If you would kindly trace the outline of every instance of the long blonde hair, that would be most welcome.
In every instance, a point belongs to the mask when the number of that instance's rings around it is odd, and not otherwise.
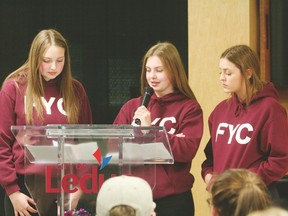
[[[219,215],[220,216],[246,216],[249,212],[266,209],[270,206],[270,199],[268,191],[266,185],[258,175],[247,169],[230,169],[225,171],[220,175],[216,179],[212,186],[211,192],[212,198],[212,204],[216,209]]]
[[[57,78],[57,83],[60,89],[60,94],[63,99],[63,107],[67,115],[67,119],[68,123],[78,123],[79,109],[80,104],[79,102],[79,98],[77,94],[77,89],[73,86],[74,80],[72,76],[70,59],[68,47],[67,43],[64,37],[57,31],[53,29],[47,29],[39,32],[34,39],[30,48],[29,55],[27,61],[19,68],[7,76],[4,83],[9,79],[13,79],[17,82],[18,77],[23,74],[27,76],[26,103],[26,124],[34,124],[33,113],[33,102],[39,118],[44,124],[45,122],[43,116],[43,106],[40,98],[44,96],[44,88],[43,79],[40,71],[39,70],[42,60],[44,54],[49,47],[53,45],[64,48],[65,52],[65,61],[63,69],[61,73]]]
[[[173,86],[173,88],[189,98],[197,100],[192,90],[189,85],[186,73],[179,53],[176,47],[172,43],[168,42],[159,42],[153,46],[148,50],[144,56],[142,61],[141,84],[141,93],[144,94],[144,89],[148,84],[146,77],[146,67],[147,59],[152,56],[156,56],[159,57],[163,65],[167,72],[168,77]]]

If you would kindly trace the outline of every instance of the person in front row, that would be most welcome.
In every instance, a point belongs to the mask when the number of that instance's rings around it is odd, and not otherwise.
[[[247,169],[228,169],[215,178],[214,182],[212,182],[211,195],[211,199],[209,199],[209,204],[211,204],[211,216],[246,216],[250,212],[265,209],[269,207],[271,203],[269,194],[267,188],[265,184],[257,174]]]
[[[143,95],[144,88],[148,86],[152,87],[154,91],[147,106],[140,106],[143,97],[134,98],[124,104],[115,119],[113,124],[130,124],[134,125],[136,118],[140,120],[142,126],[164,126],[167,132],[175,162],[172,164],[156,165],[156,178],[155,187],[153,190],[153,197],[156,204],[156,214],[159,216],[194,216],[194,204],[191,189],[194,182],[194,178],[190,171],[191,167],[191,163],[196,154],[199,147],[203,132],[203,115],[202,110],[193,93],[188,83],[186,74],[178,51],[172,43],[168,42],[159,42],[150,48],[144,56],[142,65],[141,82],[141,90]]]
[[[286,209],[278,207],[273,206],[269,208],[264,210],[255,211],[251,213],[250,213],[246,216],[288,216],[288,211]]]
[[[205,149],[206,160],[202,163],[202,176],[206,183],[209,191],[209,184],[214,174],[219,174],[230,168],[246,168],[258,174],[268,187],[275,200],[278,198],[275,182],[284,177],[288,170],[288,128],[287,113],[284,107],[280,104],[277,90],[271,82],[265,83],[259,79],[260,73],[260,64],[256,52],[246,45],[236,45],[229,48],[222,53],[219,64],[220,80],[224,92],[230,94],[231,97],[219,103],[210,115],[208,120],[210,135],[210,139]]]
[[[132,176],[127,176],[123,175],[121,176],[112,177],[105,181],[99,190],[97,197],[96,204],[96,215],[99,216],[154,216],[156,215],[154,210],[156,205],[153,201],[152,189],[148,183],[143,179],[138,177]]]
[[[13,135],[10,129],[11,125],[27,125],[40,126],[50,124],[92,124],[92,114],[89,101],[84,88],[81,83],[72,77],[68,46],[64,37],[57,31],[53,29],[46,29],[39,32],[34,39],[32,43],[27,61],[20,68],[8,75],[3,84],[0,93],[0,178],[0,183],[4,188],[6,192],[5,203],[5,213],[7,216],[18,215],[25,216],[38,215],[36,208],[43,203],[42,207],[50,211],[49,207],[49,203],[33,200],[24,182],[25,169],[24,164],[24,151]],[[46,199],[44,195],[41,199]]]

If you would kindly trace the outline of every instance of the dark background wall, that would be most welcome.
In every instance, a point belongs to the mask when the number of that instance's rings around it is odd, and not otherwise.
[[[0,0],[0,83],[11,72],[23,64],[27,57],[32,40],[39,31],[45,28],[54,28],[62,33],[69,43],[72,63],[73,75],[83,83],[89,97],[93,111],[93,119],[95,124],[112,123],[121,106],[128,100],[139,95],[139,86],[141,59],[148,48],[159,41],[169,41],[175,44],[179,50],[186,68],[188,64],[188,29],[187,0],[78,0]]]
[[[288,17],[288,0],[270,0],[271,7],[270,5],[271,18],[270,22],[271,36],[271,79],[277,87],[282,88],[288,88],[288,40],[287,42],[288,36],[288,27],[287,23]]]

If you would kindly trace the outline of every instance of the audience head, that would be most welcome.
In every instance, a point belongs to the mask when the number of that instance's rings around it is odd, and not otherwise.
[[[279,207],[271,207],[269,208],[264,210],[252,212],[253,213],[248,214],[248,216],[288,216],[288,211],[283,209]]]
[[[216,178],[212,185],[211,192],[212,197],[211,201],[212,207],[212,215],[225,216],[246,216],[250,212],[258,210],[262,210],[270,206],[270,200],[268,191],[266,186],[259,176],[257,174],[246,169],[230,169],[225,171]]]
[[[142,178],[122,175],[123,176],[112,177],[104,182],[100,189],[97,197],[96,208],[96,215],[99,216],[148,216],[155,215],[154,208],[155,210],[156,205],[153,201],[153,197],[151,188],[149,184],[144,180]]]

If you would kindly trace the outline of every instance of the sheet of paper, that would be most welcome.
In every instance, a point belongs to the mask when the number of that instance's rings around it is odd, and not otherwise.
[[[87,142],[89,143],[71,144],[64,144],[64,162],[67,163],[97,163],[97,162],[94,157],[93,154],[97,149],[98,147],[97,142]],[[48,146],[47,145],[43,146],[37,145],[38,146],[30,145],[26,145],[27,151],[26,149],[28,158],[31,163],[40,163],[45,164],[54,163],[58,163],[58,146],[54,145]]]
[[[137,160],[146,162],[151,161],[151,163],[156,162],[160,162],[168,160],[173,159],[172,155],[169,152],[165,147],[163,143],[159,142],[155,142],[157,143],[147,143],[143,144],[131,143],[123,143],[123,159],[126,160]]]

